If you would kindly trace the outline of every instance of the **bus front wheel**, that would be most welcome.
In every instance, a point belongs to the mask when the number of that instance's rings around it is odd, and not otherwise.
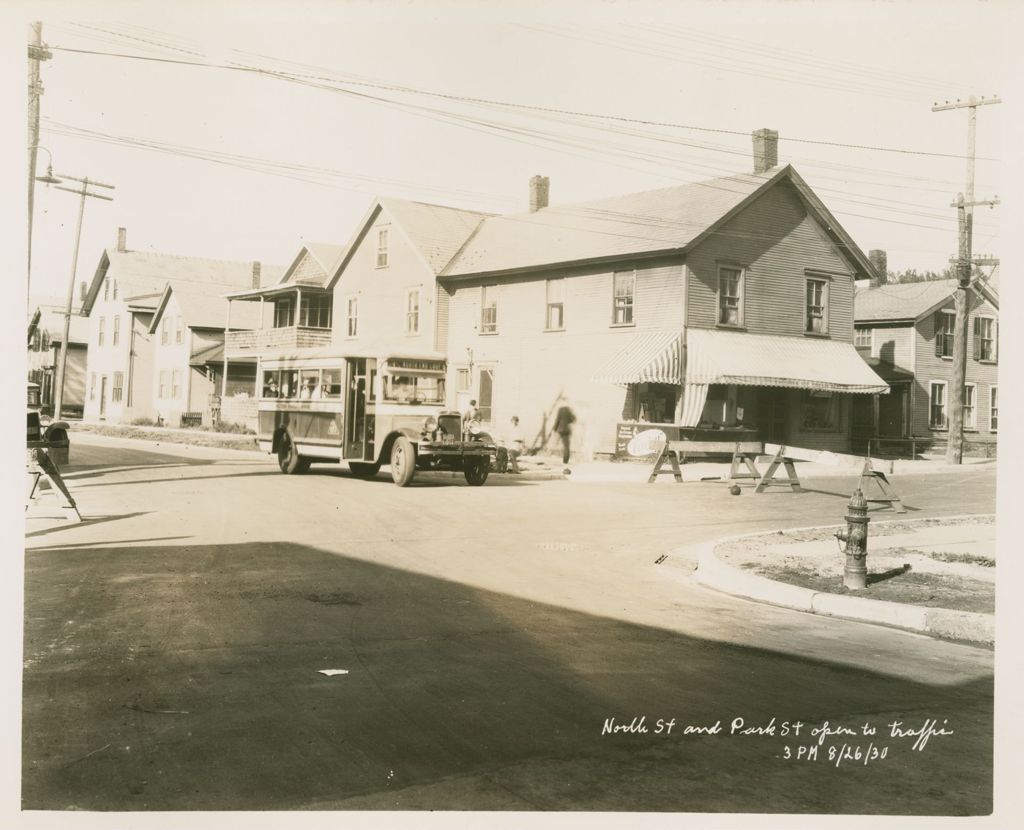
[[[467,459],[464,463],[464,473],[466,481],[472,486],[482,486],[486,481],[488,477],[490,464],[489,458]]]
[[[296,446],[286,432],[280,439],[277,452],[279,467],[284,474],[301,474],[307,472],[311,461],[300,456]]]
[[[409,439],[404,436],[398,436],[395,440],[391,450],[390,464],[392,477],[395,484],[401,487],[407,486],[413,479],[415,471],[415,449]]]

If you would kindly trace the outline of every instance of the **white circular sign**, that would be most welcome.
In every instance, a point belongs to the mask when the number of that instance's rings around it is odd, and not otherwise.
[[[667,440],[665,433],[658,429],[651,429],[640,432],[631,439],[627,446],[628,454],[635,457],[642,457],[661,452]]]

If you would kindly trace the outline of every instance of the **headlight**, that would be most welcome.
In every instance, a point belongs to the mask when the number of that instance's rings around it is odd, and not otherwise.
[[[434,416],[428,416],[425,420],[423,424],[423,432],[433,432],[437,429],[438,423]]]
[[[478,435],[481,431],[481,423],[475,419],[471,419],[467,425],[467,429],[471,435]]]

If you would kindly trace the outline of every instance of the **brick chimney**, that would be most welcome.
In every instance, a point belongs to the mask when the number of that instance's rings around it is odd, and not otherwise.
[[[126,228],[122,227],[118,227],[117,248],[117,252],[126,252]]]
[[[548,207],[549,201],[549,178],[545,176],[536,175],[530,178],[529,201],[529,209],[531,213]]]
[[[763,128],[756,130],[752,133],[754,169],[755,174],[763,173],[778,165],[778,131]]]
[[[260,287],[261,281],[261,263],[258,261],[253,261],[252,266],[252,282],[251,287],[255,289]]]
[[[875,273],[871,280],[871,285],[876,286],[885,285],[887,282],[887,253],[883,250],[876,249],[869,251],[868,256],[871,263],[874,269]]]

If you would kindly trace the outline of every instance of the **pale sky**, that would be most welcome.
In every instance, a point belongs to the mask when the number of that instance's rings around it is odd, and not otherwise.
[[[41,4],[32,8],[51,47],[278,70],[302,75],[303,84],[255,73],[55,50],[43,67],[42,144],[53,156],[54,172],[115,184],[114,202],[87,202],[78,275],[86,280],[122,225],[132,249],[287,265],[305,240],[345,244],[376,194],[495,212],[525,211],[528,178],[538,173],[550,176],[552,205],[750,171],[750,130],[766,126],[780,132],[780,162],[793,163],[864,250],[886,249],[890,268],[942,269],[956,250],[955,194],[965,189],[967,110],[932,113],[936,99],[1002,94],[1004,78],[1000,42],[992,37],[1001,4],[904,3],[751,3],[601,4],[249,4],[175,5],[173,12]],[[40,184],[36,193],[33,295],[66,292],[78,199]],[[976,198],[998,195],[1004,104],[978,108]],[[976,217],[974,252],[998,254],[999,209],[983,208]],[[655,126],[467,102],[458,98],[480,98],[532,107],[678,125]],[[243,167],[139,148],[136,143],[158,144],[177,153],[216,155]],[[876,151],[811,143],[795,139],[890,148]]]

